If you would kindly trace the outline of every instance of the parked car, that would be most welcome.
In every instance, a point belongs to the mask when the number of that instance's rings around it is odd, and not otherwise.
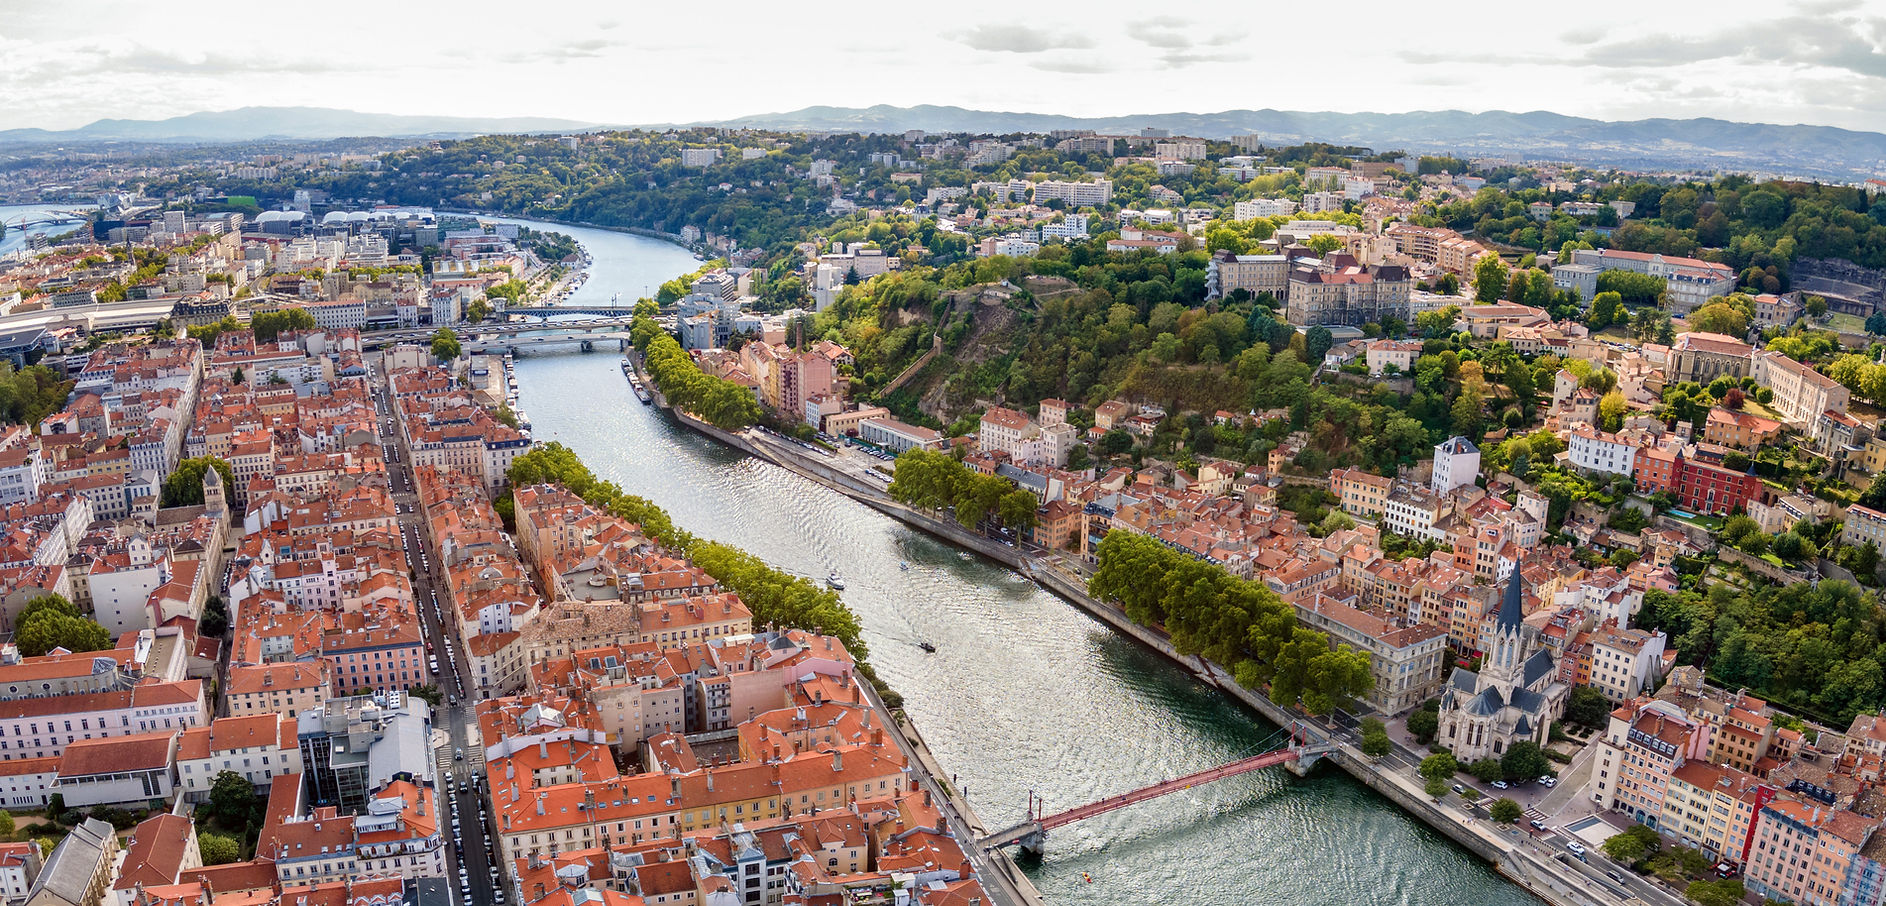
[[[1503,780],[1496,780],[1491,784],[1495,789],[1505,790],[1510,788],[1509,784]]]

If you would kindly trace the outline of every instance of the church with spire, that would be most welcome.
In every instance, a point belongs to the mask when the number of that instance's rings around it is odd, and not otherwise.
[[[1530,741],[1543,746],[1548,738],[1550,724],[1561,716],[1571,689],[1557,679],[1558,668],[1550,652],[1537,645],[1536,636],[1529,638],[1524,626],[1523,577],[1515,564],[1490,634],[1482,640],[1483,661],[1478,672],[1458,667],[1443,687],[1436,744],[1448,748],[1462,765],[1489,757],[1498,758],[1517,742]]]

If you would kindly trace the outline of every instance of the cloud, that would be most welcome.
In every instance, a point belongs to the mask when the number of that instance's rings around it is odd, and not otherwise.
[[[978,51],[1034,54],[1061,49],[1086,49],[1095,46],[1091,37],[1076,33],[1042,30],[1019,24],[980,25],[954,34],[953,40]]]
[[[1604,30],[1595,26],[1587,28],[1574,28],[1561,33],[1561,37],[1566,43],[1574,45],[1586,45],[1595,43],[1603,38]]]
[[[1030,67],[1042,71],[1075,74],[1105,74],[1119,71],[1120,67],[1104,58],[1097,56],[1075,56],[1073,57],[1053,57],[1030,61]]]
[[[1230,49],[1211,50],[1208,48],[1228,48],[1246,36],[1242,30],[1229,30],[1215,26],[1211,29],[1186,19],[1172,16],[1157,16],[1128,23],[1126,31],[1130,38],[1162,52],[1156,57],[1166,68],[1180,68],[1194,64],[1237,62],[1248,58],[1248,54]]]
[[[1843,70],[1869,78],[1886,78],[1886,17],[1801,15],[1767,21],[1694,38],[1665,35],[1650,35],[1592,45],[1585,53],[1565,59],[1566,64],[1632,68],[1660,68],[1723,61]]]

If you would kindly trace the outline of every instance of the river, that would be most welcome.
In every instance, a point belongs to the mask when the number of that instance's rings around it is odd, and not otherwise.
[[[517,361],[521,401],[539,440],[568,444],[596,473],[656,502],[691,532],[742,547],[779,567],[815,578],[837,569],[847,579],[846,602],[860,614],[873,663],[905,703],[928,744],[992,829],[1020,819],[1031,788],[1055,811],[1250,754],[1276,730],[1216,692],[1001,565],[959,551],[828,489],[697,435],[632,397],[612,352],[532,354]],[[1336,768],[1323,767],[1306,780],[1273,769],[1217,782],[1057,830],[1040,863],[1022,863],[1051,904],[1408,904],[1412,906],[1535,906],[1539,902]],[[591,276],[574,300],[599,305],[619,291],[625,300],[699,265],[688,252],[667,243],[606,231],[539,225],[575,235],[595,258]],[[926,655],[916,642],[935,642],[938,652]]]
[[[23,229],[17,225],[22,217],[34,217],[45,212],[88,208],[92,206],[85,203],[60,204],[56,203],[22,205],[0,205],[0,224],[5,224],[5,235],[0,238],[0,255],[4,255],[26,245],[29,236],[35,234],[47,234],[56,235],[69,232],[82,224],[78,221],[64,222],[54,224],[37,224]]]

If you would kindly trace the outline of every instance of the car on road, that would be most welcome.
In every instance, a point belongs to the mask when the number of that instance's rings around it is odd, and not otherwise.
[[[1541,820],[1533,820],[1528,823],[1533,829],[1542,832],[1546,830],[1546,827]]]
[[[1582,860],[1586,853],[1586,847],[1582,844],[1576,841],[1567,841],[1566,846],[1567,850]]]
[[[455,762],[464,760],[464,753],[462,747],[455,748],[454,757]]]
[[[1452,790],[1457,794],[1462,795],[1466,795],[1466,788],[1461,784],[1457,783],[1452,785]]]

